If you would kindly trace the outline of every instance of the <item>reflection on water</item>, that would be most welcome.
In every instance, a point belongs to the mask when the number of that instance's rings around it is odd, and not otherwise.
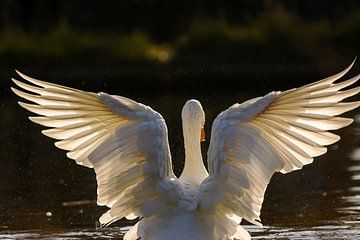
[[[297,240],[312,240],[316,239],[333,240],[343,239],[352,240],[358,240],[360,236],[359,230],[356,229],[351,226],[343,226],[329,225],[317,227],[305,228],[289,228],[269,227],[267,226],[261,227],[250,225],[252,226],[244,226],[251,234],[253,239],[277,239],[282,240],[286,239]],[[123,228],[113,228],[99,231],[95,231],[92,229],[75,230],[66,232],[62,231],[45,232],[43,231],[28,231],[0,234],[0,239],[26,239],[30,240],[35,239],[47,239],[51,240],[58,239],[70,240],[81,239],[122,239],[124,233],[130,228],[125,227]]]
[[[350,154],[351,164],[353,164],[346,169],[351,173],[350,179],[351,179],[349,188],[348,189],[348,195],[343,197],[348,206],[347,206],[338,210],[346,214],[344,221],[345,223],[360,224],[360,147],[356,147]],[[356,115],[353,128],[354,130],[354,142],[358,144],[355,145],[359,146],[360,132],[360,115]]]
[[[356,229],[351,226],[341,226],[328,225],[324,226],[307,228],[287,228],[265,227],[263,228],[250,226],[248,228],[252,236],[252,239],[284,239],[299,240],[330,239],[336,239],[358,240],[360,236],[359,230]]]
[[[49,239],[53,240],[62,239],[67,240],[67,239],[71,240],[78,239],[122,239],[125,231],[129,228],[110,228],[112,229],[107,229],[99,231],[95,231],[94,229],[87,229],[67,231],[55,231],[57,230],[49,231],[36,231],[38,230],[30,231],[22,231],[12,232],[0,234],[0,239],[26,239],[30,240],[35,239]]]

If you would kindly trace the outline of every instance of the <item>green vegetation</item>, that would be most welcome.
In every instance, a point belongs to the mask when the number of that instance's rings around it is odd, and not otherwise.
[[[360,37],[360,11],[354,11],[346,19],[333,23],[326,19],[314,21],[300,21],[297,16],[280,6],[272,11],[262,13],[252,20],[242,24],[231,24],[220,18],[201,21],[194,21],[185,33],[180,33],[176,38],[160,43],[151,39],[144,31],[133,31],[129,33],[121,33],[107,32],[99,33],[74,30],[66,21],[62,21],[54,28],[47,32],[25,32],[15,28],[5,28],[0,33],[0,63],[5,65],[11,63],[16,64],[24,62],[28,64],[28,59],[44,59],[48,62],[64,59],[75,61],[92,61],[94,65],[133,65],[140,64],[145,65],[152,64],[183,66],[209,66],[213,64],[268,63],[290,60],[294,63],[333,61],[348,63],[348,59],[357,56],[360,51],[358,41]]]
[[[24,55],[36,57],[46,57],[50,58],[69,57],[104,56],[114,59],[126,61],[136,61],[163,60],[157,55],[157,51],[161,51],[166,48],[152,43],[144,33],[138,32],[134,32],[129,35],[104,33],[105,34],[83,33],[74,31],[66,22],[61,22],[56,28],[47,33],[31,33],[27,34],[19,30],[8,29],[0,33],[0,55]]]
[[[309,22],[299,21],[296,16],[292,15],[283,8],[280,8],[272,12],[263,14],[247,25],[243,26],[239,25],[231,25],[224,21],[219,20],[212,22],[194,24],[189,33],[181,38],[177,47],[177,57],[184,61],[190,56],[212,61],[216,58],[220,62],[255,62],[284,61],[288,60],[295,61],[311,61],[316,62],[328,59],[335,60],[345,56],[352,58],[359,53],[360,27],[360,11],[354,12],[347,18],[340,22],[333,24],[325,19],[317,22]]]

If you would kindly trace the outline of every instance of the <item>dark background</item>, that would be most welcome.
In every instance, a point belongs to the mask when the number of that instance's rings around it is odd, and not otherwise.
[[[181,173],[183,155],[182,134],[180,118],[181,107],[188,98],[196,98],[201,101],[207,115],[206,130],[208,140],[204,145],[204,157],[209,140],[211,123],[217,114],[234,103],[265,94],[272,90],[284,90],[317,80],[342,70],[360,53],[360,1],[331,1],[327,0],[311,1],[252,1],[248,0],[226,1],[170,1],[148,0],[118,1],[2,0],[0,4],[0,131],[0,230],[17,229],[50,228],[93,226],[95,221],[105,209],[96,207],[96,181],[92,170],[81,167],[65,157],[65,153],[53,147],[53,141],[39,134],[42,128],[27,121],[28,112],[16,105],[17,98],[10,91],[11,77],[17,77],[14,69],[44,80],[90,91],[122,95],[151,106],[162,114],[167,121],[175,174]],[[262,214],[264,224],[295,224],[316,225],[338,218],[339,214],[335,209],[341,201],[337,193],[349,186],[350,173],[345,170],[351,163],[348,155],[359,144],[355,129],[347,129],[337,132],[344,136],[342,142],[331,148],[325,157],[321,157],[311,166],[287,176],[276,175],[269,187]],[[360,72],[360,64],[356,63],[350,75]],[[46,212],[52,212],[52,217],[46,217]]]

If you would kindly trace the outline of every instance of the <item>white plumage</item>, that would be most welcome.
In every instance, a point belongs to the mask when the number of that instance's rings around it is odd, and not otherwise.
[[[250,239],[250,235],[239,225],[242,218],[252,223],[260,225],[260,212],[266,187],[275,172],[287,173],[299,169],[312,162],[314,157],[324,154],[328,145],[338,141],[340,137],[327,131],[345,127],[351,123],[352,119],[337,116],[360,106],[360,102],[341,102],[346,98],[356,95],[360,91],[359,87],[341,90],[357,82],[360,75],[338,83],[334,83],[351,69],[353,62],[348,68],[330,77],[302,87],[280,92],[272,92],[262,97],[252,99],[241,104],[235,104],[217,116],[212,127],[212,134],[207,158],[209,171],[204,167],[200,149],[200,133],[205,121],[205,116],[200,103],[196,100],[190,100],[185,104],[182,112],[183,128],[185,143],[185,167],[179,179],[173,174],[166,125],[161,115],[149,107],[126,98],[102,93],[96,94],[41,81],[17,72],[27,83],[13,79],[14,83],[22,90],[12,88],[15,94],[36,104],[18,102],[23,108],[42,116],[30,117],[31,121],[50,128],[43,131],[45,135],[58,140],[54,145],[69,152],[66,155],[80,164],[95,169],[98,186],[98,205],[104,205],[111,208],[99,218],[102,226],[106,226],[122,218],[134,219],[141,216],[141,220],[125,235],[125,240],[134,240],[140,238],[145,240],[218,239]]]

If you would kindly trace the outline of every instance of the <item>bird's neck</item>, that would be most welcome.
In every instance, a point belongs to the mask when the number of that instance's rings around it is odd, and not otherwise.
[[[202,180],[208,176],[208,174],[203,162],[201,151],[200,140],[200,130],[193,126],[191,128],[187,128],[186,122],[184,122],[183,125],[184,144],[185,150],[185,163],[183,171],[179,179],[189,184],[200,184]]]

